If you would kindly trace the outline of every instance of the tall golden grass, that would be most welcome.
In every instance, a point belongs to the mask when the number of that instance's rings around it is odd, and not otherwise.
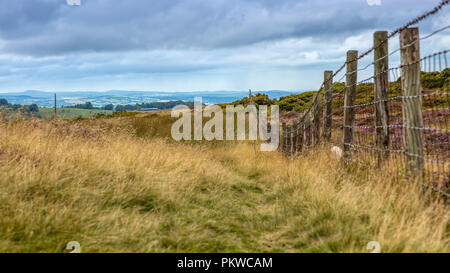
[[[79,241],[83,252],[368,252],[365,247],[369,241],[379,241],[382,252],[450,252],[449,210],[439,200],[426,194],[412,182],[395,180],[384,170],[347,169],[325,148],[318,148],[301,157],[289,159],[278,153],[263,153],[255,143],[177,143],[158,132],[170,132],[170,122],[166,116],[131,116],[74,121],[21,121],[0,124],[0,252],[64,252],[68,241]]]

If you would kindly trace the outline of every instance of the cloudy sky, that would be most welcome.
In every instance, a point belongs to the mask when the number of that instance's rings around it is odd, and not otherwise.
[[[371,47],[373,32],[377,30],[393,30],[420,14],[433,8],[441,0],[381,0],[381,5],[368,5],[374,0],[125,0],[81,0],[81,6],[69,6],[65,0],[0,0],[0,92],[16,92],[26,90],[67,91],[87,90],[98,91],[110,90],[183,91],[226,90],[284,90],[299,91],[318,89],[325,69],[337,69],[345,61],[345,52],[350,49],[365,50]],[[450,7],[446,7],[437,15],[420,24],[421,35],[450,24]],[[424,41],[422,50],[425,55],[450,46],[450,32],[448,31]],[[398,46],[397,36],[390,45],[392,51]]]

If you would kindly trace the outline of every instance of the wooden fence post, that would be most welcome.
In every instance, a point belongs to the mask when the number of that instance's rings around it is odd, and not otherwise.
[[[292,136],[292,154],[295,155],[296,155],[297,151],[297,143],[298,137],[297,139],[298,133],[298,122],[296,121],[294,121],[294,123],[292,127],[293,131]]]
[[[54,118],[56,121],[57,117],[57,103],[56,92],[54,95]]]
[[[310,111],[308,110],[309,111],[305,114],[304,123],[304,145],[307,150],[311,145],[311,124]]]
[[[303,144],[304,133],[304,129],[303,120],[298,126],[297,143],[296,151],[297,153],[301,153],[302,152]]]
[[[388,103],[389,81],[389,64],[388,53],[389,55],[388,46],[388,32],[384,31],[379,31],[374,33],[374,45],[375,47],[379,45],[383,42],[383,44],[375,49],[374,54],[374,90],[375,112],[375,133],[376,145],[378,149],[378,164],[380,164],[383,158],[387,158],[389,155],[388,148],[389,150],[389,114]]]
[[[286,136],[287,132],[286,127],[286,123],[283,122],[282,125],[281,143],[281,152],[283,152],[283,154],[286,150]]]
[[[357,73],[358,63],[357,59],[358,55],[358,51],[352,50],[347,52],[347,60],[346,83],[347,87],[345,91],[344,118],[343,138],[344,160],[348,163],[351,159],[351,146],[353,143],[353,129],[355,117],[355,108],[354,108],[356,97]]]
[[[287,135],[286,133],[287,138],[286,149],[286,154],[289,155],[291,154],[292,150],[292,126],[287,126]]]
[[[313,99],[313,107],[312,111],[313,117],[313,128],[312,126],[313,134],[313,145],[315,146],[319,144],[320,142],[320,113],[321,115],[320,105],[321,95],[319,90],[314,96]]]
[[[422,100],[421,93],[421,78],[420,55],[420,51],[419,28],[408,28],[401,31],[400,36],[402,75],[401,77],[403,97],[403,103],[402,107],[403,111],[403,135],[405,155],[405,164],[409,173],[421,178],[423,174],[424,162],[423,131],[420,129],[423,128]]]
[[[331,131],[332,123],[332,92],[333,80],[332,75],[333,77],[333,71],[325,71],[324,74],[324,83],[325,81],[324,90],[324,100],[323,123],[323,138],[324,140],[329,142],[331,139],[332,129]]]

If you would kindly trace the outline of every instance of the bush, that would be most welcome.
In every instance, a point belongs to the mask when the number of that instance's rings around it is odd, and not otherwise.
[[[423,89],[424,88],[440,88],[444,87],[449,86],[450,80],[450,68],[447,68],[440,73],[438,72],[422,72],[421,81]]]
[[[114,109],[114,105],[113,104],[109,104],[105,106],[102,108],[105,110],[113,111]]]
[[[440,73],[438,72],[428,72],[430,73],[425,72],[423,73],[422,74],[421,81],[423,89],[424,88],[439,88],[444,86],[445,80],[446,79],[442,78]]]
[[[253,101],[257,106],[262,105],[267,105],[269,106],[274,104],[274,100],[271,100],[267,94],[258,93],[257,92],[255,96],[253,96]],[[250,103],[250,99],[249,97],[245,97],[242,99],[234,102],[231,104],[235,106],[238,105],[247,105]]]
[[[31,104],[29,107],[29,112],[33,113],[37,113],[39,112],[39,108],[37,104]]]

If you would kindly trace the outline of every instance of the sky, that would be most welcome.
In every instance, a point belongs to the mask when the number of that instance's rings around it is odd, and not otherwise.
[[[355,49],[363,52],[373,45],[373,32],[379,30],[391,31],[437,5],[441,0],[125,0],[82,0],[79,6],[69,5],[73,0],[0,0],[0,92],[17,92],[27,90],[66,91],[96,91],[119,90],[155,91],[274,90],[302,91],[318,89],[323,79],[323,70],[335,70],[343,64],[347,50]],[[446,6],[439,14],[419,24],[421,35],[425,35],[446,25],[450,25],[450,6]],[[423,42],[421,54],[429,54],[442,49],[448,49],[450,42],[450,31],[445,31]],[[391,51],[398,47],[398,36],[389,45]],[[398,56],[392,56],[392,62],[398,61]],[[372,61],[370,56],[362,62]]]

